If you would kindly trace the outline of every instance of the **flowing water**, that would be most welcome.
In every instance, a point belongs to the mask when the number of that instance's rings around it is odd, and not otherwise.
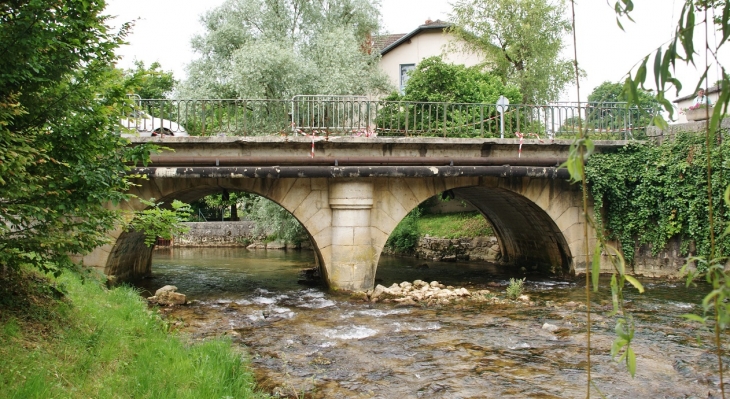
[[[415,266],[424,261],[383,256],[378,269],[376,282],[386,285],[419,279],[474,289],[490,289],[495,296],[484,302],[470,301],[438,306],[399,307],[394,303],[367,303],[297,283],[301,270],[312,266],[313,256],[309,252],[257,251],[235,248],[174,248],[154,251],[153,277],[142,284],[149,291],[171,283],[193,301],[191,305],[160,310],[172,325],[196,339],[227,334],[236,343],[247,348],[260,388],[283,397],[334,398],[584,398],[586,387],[586,346],[584,288],[581,283],[527,277],[526,291],[531,301],[506,301],[503,288],[510,276],[501,273],[497,266],[484,263],[428,263],[428,269]],[[600,292],[593,300],[592,357],[592,377],[597,389],[608,398],[706,398],[719,394],[719,377],[709,331],[678,316],[684,313],[699,312],[705,287],[685,288],[683,282],[645,281],[647,294],[627,293],[627,305],[638,328],[633,346],[637,354],[637,374],[632,379],[623,364],[613,361],[610,353],[616,319],[610,315],[610,296]],[[553,333],[541,327],[547,322],[559,328]]]

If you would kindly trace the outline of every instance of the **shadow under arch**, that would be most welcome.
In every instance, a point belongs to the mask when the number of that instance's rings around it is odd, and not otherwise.
[[[531,200],[513,191],[498,187],[472,186],[452,188],[455,196],[468,202],[482,213],[493,226],[502,252],[502,263],[523,267],[529,272],[557,276],[568,276],[572,274],[573,268],[571,251],[564,236],[552,218]]]
[[[141,232],[124,231],[115,240],[111,249],[104,272],[108,276],[112,276],[121,281],[132,280],[149,276],[151,272],[151,263],[153,246],[147,247],[144,243],[144,236]],[[155,198],[155,202],[163,202],[162,208],[169,207],[175,199],[188,204],[198,200],[208,195],[220,193],[224,191],[233,192],[244,192],[254,194],[270,200],[280,206],[295,218],[303,227],[314,253],[315,266],[322,277],[322,283],[325,284],[327,280],[326,271],[321,260],[322,256],[316,241],[310,232],[299,218],[275,199],[254,189],[243,188],[234,184],[229,184],[219,181],[214,184],[199,185],[170,192],[160,198]],[[142,210],[149,208],[138,203],[134,210]]]

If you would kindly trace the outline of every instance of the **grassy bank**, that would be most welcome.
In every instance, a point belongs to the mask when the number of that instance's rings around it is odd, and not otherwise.
[[[266,396],[253,392],[253,379],[241,357],[227,340],[213,340],[190,345],[168,331],[166,324],[151,312],[135,290],[125,287],[107,290],[95,281],[81,282],[77,276],[65,275],[54,282],[65,295],[54,288],[50,288],[46,279],[33,273],[7,274],[0,281],[0,396],[6,398],[257,398]]]
[[[476,237],[493,235],[493,231],[491,226],[479,212],[462,212],[464,213],[441,214],[428,214],[419,216],[418,225],[419,232],[423,235],[427,234],[432,237],[447,238]]]

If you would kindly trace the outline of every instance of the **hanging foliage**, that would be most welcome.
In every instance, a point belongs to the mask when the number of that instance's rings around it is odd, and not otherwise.
[[[703,135],[695,133],[680,134],[675,140],[658,146],[650,144],[632,144],[614,153],[594,154],[587,163],[586,173],[596,212],[596,220],[604,226],[606,238],[619,241],[628,262],[633,261],[634,252],[640,245],[650,244],[655,255],[664,248],[672,237],[681,237],[683,254],[687,256],[693,243],[696,248],[695,255],[709,256],[710,250],[706,172],[707,152]],[[712,174],[713,200],[714,204],[722,204],[724,189],[730,185],[730,175],[725,171],[728,166],[730,145],[725,140],[718,144],[713,144],[710,151],[713,164],[722,166],[714,169]],[[725,227],[722,220],[730,220],[730,211],[725,207],[715,208],[715,233],[719,238]],[[730,254],[730,237],[726,236],[717,242],[716,254]]]

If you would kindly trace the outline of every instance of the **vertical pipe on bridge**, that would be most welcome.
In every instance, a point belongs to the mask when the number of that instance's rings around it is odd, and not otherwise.
[[[339,179],[331,180],[329,190],[329,204],[332,211],[332,232],[331,261],[324,266],[327,270],[328,283],[331,289],[354,291],[371,289],[374,283],[376,266],[375,261],[376,255],[371,236],[371,210],[373,206],[373,183],[368,179]]]

